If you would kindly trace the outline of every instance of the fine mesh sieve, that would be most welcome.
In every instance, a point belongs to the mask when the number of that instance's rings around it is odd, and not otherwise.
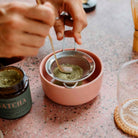
[[[56,77],[53,72],[54,70],[57,66],[54,55],[51,56],[47,61],[45,65],[45,68],[48,74],[53,78],[58,81],[63,82],[64,86],[68,87],[68,84],[72,84],[74,83],[73,87],[75,87],[78,83],[79,82],[85,80],[87,78],[94,72],[95,68],[95,62],[92,57],[85,53],[80,51],[77,51],[75,47],[75,50],[64,50],[60,52],[56,53],[56,56],[60,65],[65,64],[77,65],[83,69],[83,74],[81,78],[80,79],[72,80],[64,80]],[[70,89],[70,86],[69,87]]]

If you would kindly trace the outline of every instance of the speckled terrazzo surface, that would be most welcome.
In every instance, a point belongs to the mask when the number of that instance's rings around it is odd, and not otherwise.
[[[25,71],[29,78],[32,97],[33,103],[31,111],[25,116],[19,119],[15,120],[10,120],[0,119],[0,128],[3,133],[5,138],[112,138],[124,138],[131,137],[118,130],[114,122],[113,116],[114,110],[117,104],[116,94],[117,84],[117,76],[118,67],[123,63],[127,61],[132,59],[132,48],[134,27],[131,13],[131,9],[130,0],[99,0],[95,11],[87,14],[88,20],[88,26],[82,33],[83,45],[77,47],[82,48],[89,50],[94,53],[100,57],[103,63],[104,67],[104,73],[102,86],[100,90],[99,95],[93,100],[85,104],[80,106],[70,107],[59,105],[49,100],[45,95],[42,88],[39,75],[39,65],[42,59],[47,55],[52,52],[48,38],[45,44],[41,49],[37,57],[30,57],[13,65],[20,67]],[[51,34],[53,38],[55,47],[56,50],[61,49],[62,42],[57,41],[53,30],[51,30]],[[70,45],[74,41],[66,39],[66,47],[71,47]],[[0,0],[0,2],[6,2],[6,0]],[[34,3],[34,1],[29,0],[30,3]]]

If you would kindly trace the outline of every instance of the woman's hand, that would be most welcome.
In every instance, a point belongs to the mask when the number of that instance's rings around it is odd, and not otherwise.
[[[81,38],[81,32],[87,25],[87,20],[85,11],[83,9],[82,4],[82,0],[41,0],[43,3],[47,1],[48,1],[54,5],[56,14],[56,16],[59,16],[59,19],[56,20],[54,27],[55,27],[55,31],[57,35],[57,39],[60,40],[62,40],[64,35],[68,37],[74,37],[75,41],[79,44],[81,44],[82,43]],[[64,32],[64,25],[67,25],[73,27],[73,29],[72,30],[68,30]],[[60,15],[63,11],[68,13],[71,18],[69,18],[66,16],[64,16],[64,17]]]
[[[4,57],[23,56],[32,56],[37,55],[39,48],[44,44],[46,36],[50,33],[49,32],[50,28],[54,25],[55,21],[55,15],[54,8],[51,4],[47,2],[43,5],[39,5],[33,6],[29,4],[25,3],[17,2],[12,2],[12,3],[0,5],[0,57]]]

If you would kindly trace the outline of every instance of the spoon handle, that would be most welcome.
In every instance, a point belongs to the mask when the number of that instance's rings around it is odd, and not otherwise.
[[[62,72],[64,72],[60,65],[59,64],[56,56],[54,47],[53,42],[53,41],[50,35],[48,33],[48,35],[50,42],[54,55],[56,62],[57,65],[59,70]],[[41,0],[36,0],[37,4],[41,4]]]
[[[53,42],[51,36],[48,34],[49,39],[51,44],[52,50],[53,51],[56,62],[57,65],[60,71],[63,72],[62,68],[61,67],[58,62],[55,51],[53,44]]]

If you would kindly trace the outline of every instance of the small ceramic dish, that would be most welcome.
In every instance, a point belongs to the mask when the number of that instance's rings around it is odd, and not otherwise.
[[[70,106],[80,105],[88,102],[95,98],[98,94],[101,87],[103,74],[103,68],[101,60],[93,53],[92,53],[89,51],[82,49],[76,49],[79,51],[83,52],[87,54],[93,58],[95,62],[95,70],[92,75],[87,78],[87,79],[82,81],[81,84],[81,85],[74,87],[76,88],[69,89],[64,87],[64,86],[53,83],[54,81],[52,77],[46,72],[45,65],[48,59],[52,56],[53,56],[53,53],[50,54],[45,57],[42,61],[40,65],[40,76],[43,89],[47,97],[53,101],[59,104]],[[58,53],[62,51],[60,50],[58,51],[55,52]],[[66,49],[68,51],[73,49]]]

